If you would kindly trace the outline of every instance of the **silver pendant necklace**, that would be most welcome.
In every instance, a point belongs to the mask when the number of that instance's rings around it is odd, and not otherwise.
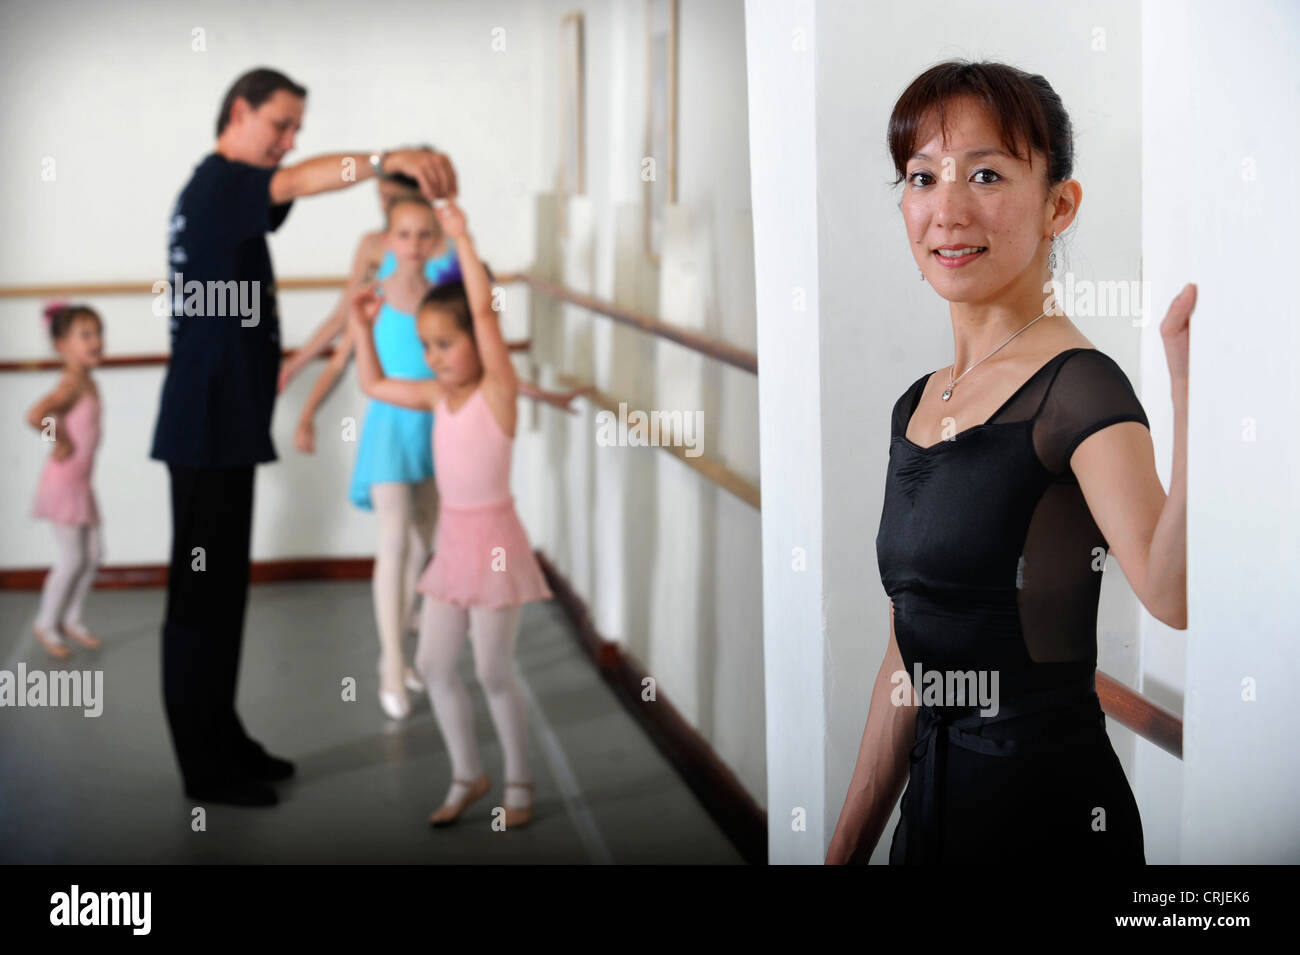
[[[982,358],[968,367],[964,372],[955,379],[953,377],[953,371],[955,364],[949,370],[950,383],[941,396],[941,400],[948,401],[956,384],[972,370],[985,360],[990,357],[1012,340],[1043,317],[1047,315],[1049,311],[1046,310],[1025,326],[1010,336],[1002,343]]]

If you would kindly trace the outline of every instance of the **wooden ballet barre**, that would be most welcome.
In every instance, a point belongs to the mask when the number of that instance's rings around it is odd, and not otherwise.
[[[758,371],[756,354],[716,339],[710,338],[662,321],[657,318],[625,308],[570,289],[529,272],[503,274],[497,277],[497,284],[520,282],[555,299],[573,304],[649,334],[670,340],[687,348],[754,374]]]
[[[672,454],[713,483],[761,511],[759,487],[717,461],[704,455],[688,456],[685,448],[673,445],[658,445],[661,449]],[[603,409],[618,416],[619,410],[619,400],[574,377],[562,373],[557,375],[557,381],[563,387],[571,389],[589,389],[583,396]],[[625,406],[631,403],[623,402]]]
[[[494,284],[502,285],[522,283],[552,298],[572,304],[653,335],[670,340],[687,348],[757,375],[757,354],[670,324],[658,319],[570,289],[529,272],[505,272],[494,277]],[[10,286],[0,287],[0,298],[75,298],[99,295],[136,294],[156,295],[151,282],[106,283]],[[284,277],[276,280],[277,291],[344,288],[348,282],[346,277],[317,276],[313,277]]]
[[[106,368],[115,368],[166,365],[170,356],[164,353],[112,355],[103,358],[97,367]],[[0,361],[0,373],[24,371],[56,371],[65,367],[62,358],[45,358],[28,360]],[[529,351],[533,341],[529,338],[507,342],[508,349],[513,352]],[[327,360],[335,354],[334,346],[328,346],[316,357],[320,360]],[[295,352],[287,349],[282,352],[282,356],[287,358]]]
[[[0,299],[15,298],[63,298],[74,299],[87,296],[137,294],[156,296],[163,293],[154,292],[154,282],[133,281],[110,283],[68,283],[52,285],[0,286]],[[347,284],[347,277],[319,276],[315,277],[281,278],[276,280],[276,291],[342,288]]]
[[[1179,759],[1183,759],[1183,723],[1177,715],[1150,700],[1119,681],[1099,670],[1096,673],[1096,689],[1104,712],[1117,722]]]

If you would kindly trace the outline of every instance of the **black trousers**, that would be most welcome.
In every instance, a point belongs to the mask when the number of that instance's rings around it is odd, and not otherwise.
[[[170,466],[173,538],[162,639],[162,675],[165,709],[180,770],[187,786],[226,781],[246,775],[246,765],[263,750],[245,732],[235,710],[236,686],[249,584],[254,468],[196,469]]]

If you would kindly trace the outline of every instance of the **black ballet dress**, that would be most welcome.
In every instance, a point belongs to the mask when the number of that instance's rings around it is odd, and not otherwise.
[[[1137,804],[1109,739],[1095,688],[1097,603],[1108,545],[1093,519],[1068,461],[1080,442],[1103,427],[1131,420],[1150,426],[1128,379],[1113,359],[1094,348],[1072,348],[1058,354],[1033,374],[986,422],[923,449],[905,436],[929,376],[921,376],[894,404],[884,509],[876,542],[881,581],[893,604],[895,636],[909,678],[900,694],[919,705],[908,781],[890,851],[890,863],[1144,863],[1143,835]],[[986,697],[998,699],[997,713],[980,704],[976,689],[982,672]]]

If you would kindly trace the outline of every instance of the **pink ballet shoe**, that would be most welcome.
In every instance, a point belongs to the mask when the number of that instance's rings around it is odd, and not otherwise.
[[[530,802],[527,806],[516,808],[505,807],[504,820],[506,829],[520,828],[528,824],[532,818],[532,802],[530,794]],[[535,792],[535,785],[530,782],[506,782],[505,787],[513,787],[524,788]]]
[[[91,649],[98,649],[102,648],[102,642],[77,622],[66,622],[61,625],[61,629],[64,634],[84,647]]]
[[[484,773],[475,781],[453,779],[458,782],[471,787],[464,797],[453,803],[445,803],[432,814],[429,819],[430,826],[437,827],[444,827],[452,824],[469,805],[487,793],[491,786],[489,777]]]
[[[32,630],[38,641],[50,655],[57,659],[65,659],[71,656],[72,652],[70,648],[65,645],[60,641],[53,639],[39,627],[33,623]]]
[[[404,670],[403,681],[406,688],[409,692],[416,693],[420,693],[425,691],[426,687],[423,681],[413,668],[407,666]]]
[[[390,719],[398,721],[406,719],[411,713],[411,704],[404,689],[399,692],[379,691],[379,698],[381,706],[385,713]]]

